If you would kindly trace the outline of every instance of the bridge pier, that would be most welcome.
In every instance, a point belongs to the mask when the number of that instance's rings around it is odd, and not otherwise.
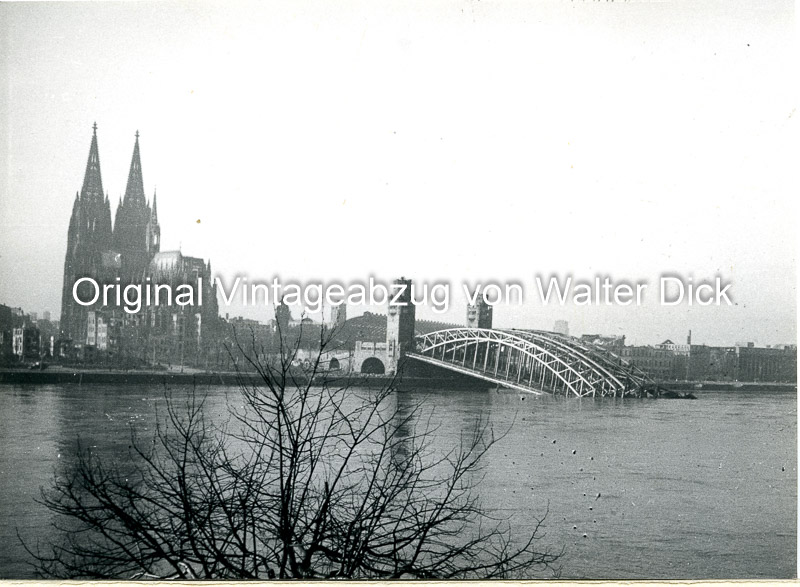
[[[412,301],[411,290],[412,280],[402,277],[394,281],[395,292],[402,290],[396,301],[403,305],[389,304],[388,309],[386,334],[387,358],[386,373],[396,375],[407,352],[413,352],[415,345],[415,307]]]

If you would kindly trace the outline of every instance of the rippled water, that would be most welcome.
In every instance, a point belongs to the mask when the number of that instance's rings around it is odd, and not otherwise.
[[[797,516],[797,395],[793,392],[699,391],[697,401],[663,400],[581,400],[527,396],[501,391],[463,391],[455,390],[400,392],[396,401],[410,405],[423,399],[441,426],[436,436],[443,449],[481,416],[489,418],[496,431],[513,428],[495,447],[479,490],[485,504],[511,514],[514,525],[522,530],[547,511],[545,545],[564,549],[562,578],[627,579],[791,578],[796,576]],[[60,460],[73,456],[77,438],[104,454],[124,458],[133,425],[140,436],[152,431],[156,407],[164,402],[162,388],[123,386],[0,386],[4,416],[0,436],[0,578],[29,578],[32,574],[15,534],[39,538],[50,534],[50,514],[34,502],[41,486],[48,484]],[[211,388],[206,413],[220,418],[226,415],[226,400],[236,396],[234,388]]]

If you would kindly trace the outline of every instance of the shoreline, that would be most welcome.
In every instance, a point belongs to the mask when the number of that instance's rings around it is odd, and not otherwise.
[[[214,372],[196,371],[192,372],[131,370],[131,371],[52,368],[43,370],[15,369],[0,369],[0,383],[9,384],[130,384],[169,384],[235,385],[242,379],[248,383],[257,383],[262,380],[256,372]],[[327,379],[329,382],[349,379],[354,383],[368,383],[373,382],[383,384],[395,379],[399,385],[408,384],[427,388],[466,383],[477,388],[492,387],[484,382],[463,376],[437,375],[416,375],[412,373],[396,378],[390,375],[338,374]],[[796,390],[796,383],[764,382],[678,381],[680,382],[658,382],[663,386],[674,389],[704,391],[785,391]]]
[[[94,385],[110,384],[119,385],[131,385],[144,384],[148,385],[191,384],[204,386],[215,385],[231,386],[243,382],[247,384],[257,384],[264,381],[256,372],[210,372],[198,371],[190,372],[133,370],[129,371],[115,370],[92,370],[48,369],[44,370],[0,369],[0,384],[35,385],[57,384]],[[317,376],[314,382],[343,383],[348,380],[354,385],[384,385],[394,380],[398,387],[409,385],[421,388],[433,388],[455,384],[482,389],[488,387],[486,382],[463,376],[438,375],[434,376],[408,374],[402,376],[353,374],[340,373],[327,376]],[[302,384],[309,380],[303,374],[295,374],[297,381]]]

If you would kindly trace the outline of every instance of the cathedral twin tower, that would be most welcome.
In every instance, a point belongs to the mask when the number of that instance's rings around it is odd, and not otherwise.
[[[182,256],[180,252],[160,253],[161,232],[158,220],[155,192],[150,205],[144,192],[138,130],[136,136],[124,198],[119,201],[112,228],[110,201],[103,189],[97,137],[97,125],[95,124],[82,188],[75,198],[69,226],[64,271],[61,323],[62,336],[77,343],[87,343],[87,317],[90,326],[93,319],[87,316],[93,309],[77,304],[73,296],[73,285],[81,278],[90,277],[99,283],[142,283],[155,272],[160,278],[172,281],[208,275],[211,269],[200,259]]]

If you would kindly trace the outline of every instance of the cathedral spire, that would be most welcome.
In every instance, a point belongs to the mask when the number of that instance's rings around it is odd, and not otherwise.
[[[139,133],[137,129],[135,136],[135,143],[124,200],[125,205],[135,204],[143,206],[146,204],[143,183],[139,144]]]
[[[152,205],[151,216],[152,222],[156,223],[158,222],[157,209],[157,194],[155,190],[154,191],[154,196]]]
[[[154,195],[152,203],[152,207],[149,208],[149,218],[147,224],[147,250],[151,255],[160,251],[160,227],[158,223],[157,212],[157,195],[154,190]]]
[[[69,226],[68,239],[71,241],[77,225],[79,224],[80,204],[80,197],[77,191],[75,197]],[[68,241],[68,248],[72,244]]]
[[[114,226],[113,241],[115,250],[128,254],[129,264],[132,270],[126,272],[131,276],[138,276],[140,272],[132,259],[137,255],[146,253],[148,249],[148,227],[151,212],[148,206],[144,192],[139,142],[139,132],[136,130],[134,147],[126,190],[121,205],[117,210]],[[123,267],[126,262],[123,257]],[[124,266],[122,271],[126,271]]]
[[[97,142],[97,125],[95,121],[93,125],[93,133],[88,160],[84,178],[83,187],[81,191],[81,197],[93,197],[102,201],[104,191],[103,191],[100,167],[98,143]]]
[[[67,237],[67,247],[64,265],[64,278],[62,294],[62,333],[77,342],[86,341],[86,308],[78,305],[73,298],[73,290],[77,279],[88,276],[98,280],[103,278],[102,254],[109,249],[112,236],[109,206],[102,185],[97,136],[97,126],[95,122],[82,189],[75,199]]]

